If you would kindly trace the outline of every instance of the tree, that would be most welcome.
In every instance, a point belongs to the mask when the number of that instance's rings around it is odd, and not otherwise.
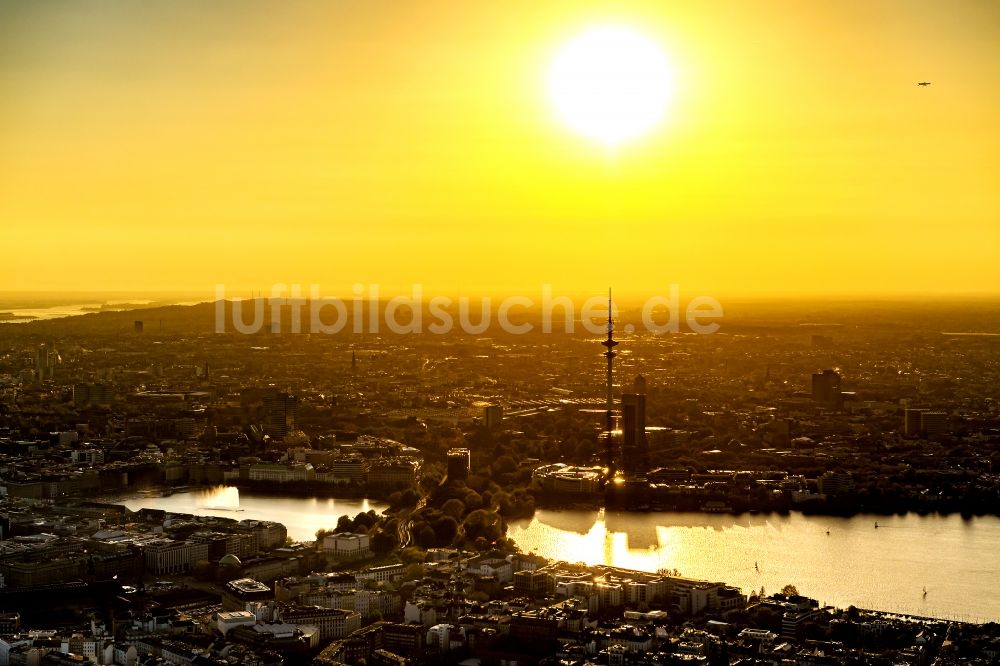
[[[418,546],[425,548],[434,548],[437,544],[437,537],[433,528],[428,523],[423,523],[419,529],[414,532],[414,539]]]
[[[503,529],[500,518],[496,513],[478,509],[470,513],[466,518],[462,527],[465,538],[471,541],[481,538],[487,543],[495,541],[499,539],[503,536]]]
[[[393,493],[389,496],[389,504],[393,510],[415,506],[419,500],[419,495],[411,488],[407,488]]]
[[[760,609],[755,614],[754,621],[757,627],[765,628],[772,631],[780,632],[782,625],[782,619],[780,614],[768,607],[757,607]]]
[[[401,581],[418,581],[422,579],[424,575],[424,569],[420,564],[414,563],[406,567],[401,574]]]
[[[458,530],[458,521],[450,515],[444,515],[430,523],[435,535],[435,544],[442,547],[450,545],[457,534]]]
[[[443,471],[440,465],[432,465],[426,468],[419,481],[420,487],[425,491],[429,491],[436,487],[441,483],[443,476]]]
[[[496,459],[491,466],[491,471],[494,475],[498,474],[513,473],[517,468],[517,464],[511,456],[507,455],[503,455]]]
[[[426,558],[426,551],[416,546],[412,546],[405,548],[401,551],[400,556],[401,560],[405,563],[416,563],[423,562]]]
[[[351,529],[356,530],[361,527],[370,528],[378,522],[378,517],[374,510],[370,510],[367,512],[359,512],[351,522]]]
[[[383,555],[389,553],[396,547],[397,543],[395,534],[378,528],[371,536],[371,550],[378,555]]]
[[[799,594],[797,587],[793,585],[789,584],[784,586],[781,590],[781,594],[788,596],[798,596]]]
[[[192,565],[192,573],[195,578],[202,581],[208,581],[215,577],[215,566],[207,560],[199,560]]]
[[[469,510],[476,510],[483,507],[483,501],[480,494],[473,490],[469,490],[462,498],[463,505]]]
[[[466,510],[466,505],[459,499],[453,498],[448,500],[442,505],[441,510],[444,514],[452,517],[457,520],[461,520]]]
[[[823,640],[827,638],[827,631],[825,627],[817,622],[810,620],[805,622],[798,628],[797,633],[801,638],[803,640]]]

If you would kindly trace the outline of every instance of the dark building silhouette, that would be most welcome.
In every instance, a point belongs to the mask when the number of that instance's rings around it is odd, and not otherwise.
[[[282,439],[295,430],[297,423],[297,398],[289,394],[275,391],[265,395],[263,399],[264,411],[264,421],[263,425],[264,433],[274,439]]]
[[[611,292],[609,288],[607,328],[607,338],[600,343],[606,347],[605,357],[607,361],[606,390],[606,416],[605,443],[605,464],[608,470],[609,477],[613,477],[616,471],[615,462],[613,435],[614,425],[613,380],[613,360],[617,354],[614,349],[619,343],[613,339],[613,325]]]
[[[643,473],[646,471],[648,453],[645,434],[645,408],[646,398],[645,394],[629,393],[621,395],[622,467],[629,474]]]
[[[494,429],[499,427],[503,420],[503,406],[494,404],[492,405],[488,405],[484,408],[483,421],[483,425],[488,429]]]
[[[463,480],[468,479],[471,467],[471,455],[469,449],[465,448],[452,448],[447,453],[447,478],[450,480]]]
[[[35,357],[35,377],[39,381],[51,380],[54,375],[54,368],[58,358],[58,354],[52,349],[43,345],[36,350]]]
[[[815,401],[834,406],[840,404],[842,399],[841,394],[841,379],[840,374],[835,370],[827,369],[820,373],[816,373],[812,375],[812,397]]]
[[[946,412],[940,411],[935,411],[925,408],[907,408],[904,410],[903,433],[907,437],[925,436],[946,433],[949,429],[948,416]]]
[[[920,434],[921,428],[921,415],[928,410],[917,408],[908,408],[904,410],[903,434],[906,436],[914,437]]]

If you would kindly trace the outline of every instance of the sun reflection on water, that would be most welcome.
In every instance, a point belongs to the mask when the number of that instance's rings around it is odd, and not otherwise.
[[[507,535],[523,550],[556,560],[600,564],[645,571],[678,570],[681,575],[735,585],[747,593],[762,588],[773,592],[790,583],[821,602],[947,617],[963,617],[984,621],[1000,618],[1000,604],[975,592],[993,583],[1000,570],[991,555],[1000,549],[1000,519],[989,517],[977,519],[974,531],[958,516],[905,516],[879,517],[880,529],[874,530],[872,516],[843,517],[794,515],[733,515],[694,513],[637,513],[576,510],[539,510],[532,519],[511,522]],[[923,596],[922,588],[933,583],[933,595]],[[926,549],[929,539],[941,544],[940,548]]]

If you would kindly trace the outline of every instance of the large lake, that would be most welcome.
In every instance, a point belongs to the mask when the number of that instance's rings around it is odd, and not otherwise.
[[[1000,620],[1000,596],[995,593],[1000,577],[1000,518],[926,515],[840,517],[771,514],[635,513],[576,510],[567,511],[539,510],[532,519],[511,522],[508,534],[524,551],[571,562],[604,563],[638,570],[678,569],[683,575],[737,585],[747,593],[762,587],[771,592],[793,583],[800,592],[828,604],[979,621]],[[365,500],[290,498],[241,495],[234,487],[122,501],[132,510],[147,507],[187,513],[281,521],[295,540],[313,540],[317,529],[334,527],[340,515],[384,509],[386,504]]]
[[[733,584],[748,592],[763,588],[774,593],[787,584],[794,584],[800,592],[828,604],[981,621],[1000,619],[1000,597],[995,592],[1000,579],[1000,517],[981,517],[964,520],[958,515],[857,516],[849,518],[797,514],[741,515],[694,513],[640,513],[543,510],[530,520],[511,523],[508,534],[521,548],[551,558],[613,565],[638,570],[678,569],[683,575]]]

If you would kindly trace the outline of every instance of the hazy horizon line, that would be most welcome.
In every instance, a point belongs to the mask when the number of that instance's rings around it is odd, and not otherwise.
[[[814,301],[818,302],[867,301],[954,301],[966,299],[979,301],[1000,300],[1000,290],[938,291],[917,290],[907,291],[840,291],[710,290],[680,286],[680,300],[689,300],[697,296],[709,296],[734,302],[765,301]],[[194,299],[210,303],[219,300],[214,290],[166,289],[68,289],[64,290],[44,289],[0,290],[0,298],[43,298],[54,299],[114,297],[118,299],[160,297]],[[437,291],[425,289],[420,301],[425,303],[435,297],[460,298],[504,298],[514,296],[541,297],[543,284],[534,289],[458,290]],[[614,290],[612,285],[613,301],[622,304],[649,298],[667,291]],[[228,289],[223,300],[259,298],[267,299],[273,296],[267,288]],[[559,290],[552,288],[551,297],[586,298],[607,295],[607,291]],[[356,297],[368,301],[369,295],[368,289],[357,295],[349,287],[339,290],[321,290],[322,297],[349,299]],[[380,288],[375,300],[381,301],[400,296],[412,297],[411,285],[406,289]],[[278,298],[292,297],[287,291]],[[303,293],[302,298],[309,300],[308,293]]]

